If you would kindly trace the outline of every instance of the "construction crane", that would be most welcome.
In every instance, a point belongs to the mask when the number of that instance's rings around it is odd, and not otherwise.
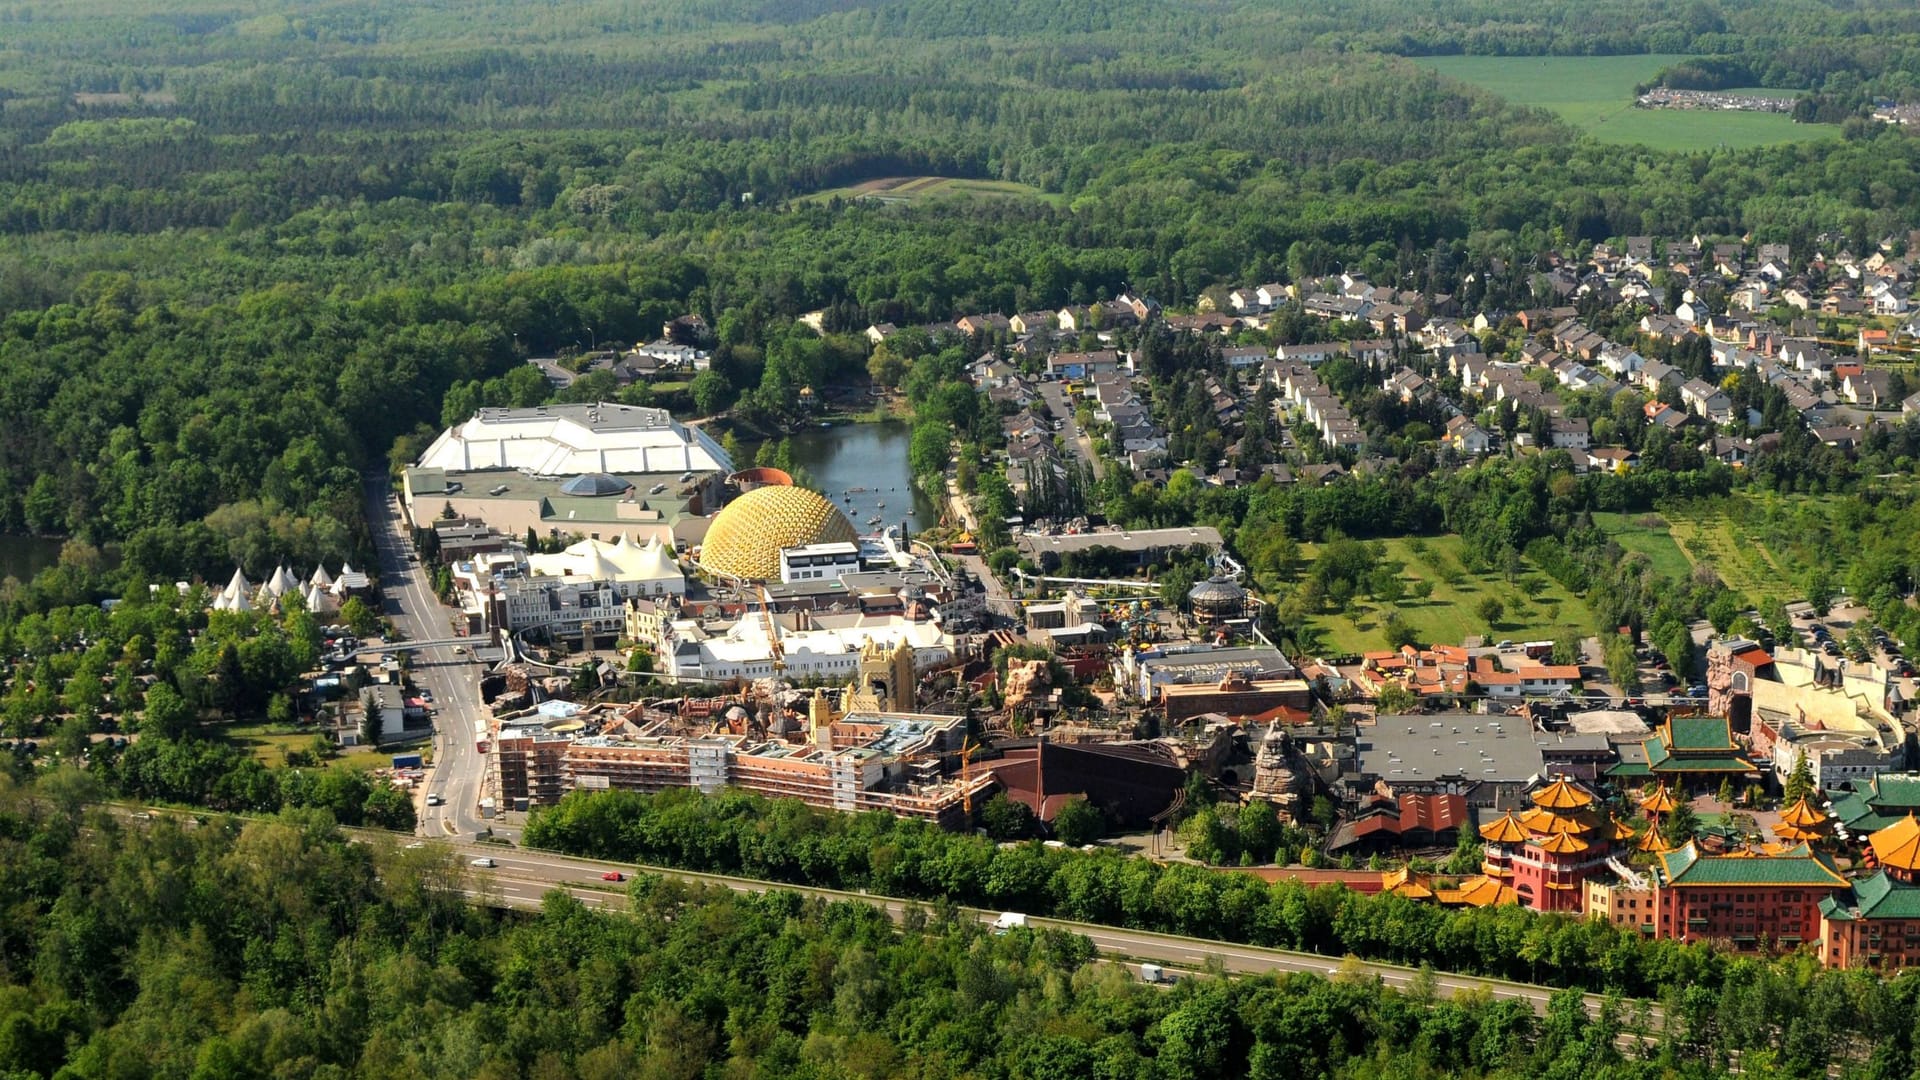
[[[941,760],[957,756],[960,758],[960,773],[963,810],[970,816],[973,807],[971,783],[971,759],[974,752],[981,748],[970,735],[963,740],[963,746],[956,750],[911,753],[905,760],[909,762],[916,762],[926,758]]]
[[[771,665],[778,679],[785,670],[784,650],[780,640],[779,629],[774,617],[773,607],[770,595],[763,584],[756,586],[762,606],[762,613],[765,623],[771,658]]]

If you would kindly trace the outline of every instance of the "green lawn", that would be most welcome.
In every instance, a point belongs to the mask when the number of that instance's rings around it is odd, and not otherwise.
[[[248,749],[259,762],[271,768],[286,764],[285,754],[289,750],[311,750],[319,730],[259,722],[224,726],[217,729],[219,735],[235,745]],[[340,750],[337,756],[324,760],[323,766],[367,771],[390,766],[392,754],[426,750],[424,742],[416,740],[408,744],[384,744],[379,748],[357,747]]]
[[[1436,537],[1385,540],[1387,562],[1401,564],[1403,579],[1431,582],[1435,591],[1425,600],[1408,598],[1392,605],[1425,644],[1461,644],[1467,637],[1489,637],[1490,631],[1474,609],[1487,594],[1499,598],[1506,610],[1491,639],[1540,640],[1566,635],[1583,637],[1592,634],[1591,614],[1582,600],[1527,563],[1510,583],[1502,573],[1467,574],[1461,559],[1462,540],[1456,534]],[[1366,598],[1356,599],[1345,613],[1317,616],[1312,622],[1322,633],[1325,653],[1356,653],[1387,648],[1381,625],[1388,607]],[[1315,555],[1313,545],[1302,545],[1303,566]]]
[[[1672,536],[1670,524],[1657,514],[1594,513],[1593,517],[1596,525],[1625,550],[1648,558],[1656,572],[1675,580],[1684,580],[1690,575],[1693,563]]]
[[[1481,87],[1518,104],[1545,108],[1604,142],[1647,144],[1657,149],[1686,150],[1719,147],[1742,148],[1837,136],[1838,126],[1797,124],[1782,114],[1633,108],[1633,89],[1684,56],[1661,54],[1602,57],[1512,57],[1450,56],[1417,58],[1413,61],[1447,76]]]
[[[803,197],[801,201],[823,202],[835,197],[847,199],[865,199],[886,203],[907,204],[941,198],[1031,198],[1059,204],[1064,196],[1042,192],[1039,188],[1013,182],[929,176],[881,178],[818,192]]]

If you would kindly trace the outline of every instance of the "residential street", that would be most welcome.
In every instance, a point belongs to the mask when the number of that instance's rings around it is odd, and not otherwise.
[[[1067,398],[1063,382],[1043,381],[1038,384],[1039,391],[1053,416],[1063,422],[1059,434],[1065,444],[1090,465],[1095,481],[1104,476],[1104,464],[1094,453],[1090,438],[1079,428],[1071,402]]]

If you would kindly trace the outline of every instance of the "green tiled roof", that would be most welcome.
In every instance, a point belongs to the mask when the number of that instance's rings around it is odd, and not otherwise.
[[[1659,775],[1705,772],[1747,773],[1756,771],[1756,766],[1741,757],[1729,755],[1706,757],[1671,757],[1656,765],[1650,765],[1651,771]]]
[[[1835,799],[1832,805],[1832,817],[1854,834],[1863,835],[1889,826],[1904,818],[1909,811],[1920,811],[1920,776],[1887,774],[1875,777],[1862,786],[1857,782],[1854,790]]]
[[[1651,775],[1651,770],[1645,762],[1622,762],[1607,770],[1607,775],[1621,777],[1643,777]]]
[[[1883,871],[1870,877],[1853,882],[1850,901],[1846,898],[1827,898],[1820,903],[1820,911],[1825,918],[1837,921],[1851,921],[1857,919],[1920,919],[1920,888],[1895,881]]]
[[[1920,919],[1920,888],[1895,881],[1884,870],[1871,877],[1856,881],[1853,888],[1855,903],[1862,918]]]
[[[1701,856],[1695,845],[1690,843],[1675,851],[1663,853],[1660,858],[1669,886],[1720,886],[1743,885],[1837,887],[1846,885],[1846,880],[1825,856]]]
[[[1669,719],[1667,726],[1672,735],[1672,745],[1675,752],[1684,754],[1690,751],[1727,751],[1735,749],[1727,719],[1707,717]]]
[[[1751,763],[1734,753],[1730,743],[1724,743],[1725,720],[1686,719],[1669,721],[1679,746],[1670,748],[1664,731],[1658,732],[1642,743],[1646,755],[1648,772],[1654,775],[1668,775],[1693,772],[1747,773],[1757,771]],[[1704,736],[1681,729],[1681,725],[1703,725],[1711,725],[1720,735]],[[1699,739],[1704,739],[1706,745],[1700,745]]]
[[[1882,809],[1893,806],[1920,810],[1920,775],[1883,774],[1873,778],[1871,782],[1871,792],[1867,800]]]

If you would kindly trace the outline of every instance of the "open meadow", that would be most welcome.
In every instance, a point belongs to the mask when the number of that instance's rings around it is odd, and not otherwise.
[[[1838,126],[1795,123],[1786,115],[1754,112],[1643,109],[1634,107],[1634,88],[1684,57],[1667,53],[1616,56],[1516,56],[1512,57],[1446,56],[1415,58],[1415,62],[1447,76],[1482,88],[1518,104],[1547,109],[1596,138],[1608,142],[1644,144],[1661,150],[1735,149],[1838,136]],[[1760,90],[1755,93],[1790,93]]]

